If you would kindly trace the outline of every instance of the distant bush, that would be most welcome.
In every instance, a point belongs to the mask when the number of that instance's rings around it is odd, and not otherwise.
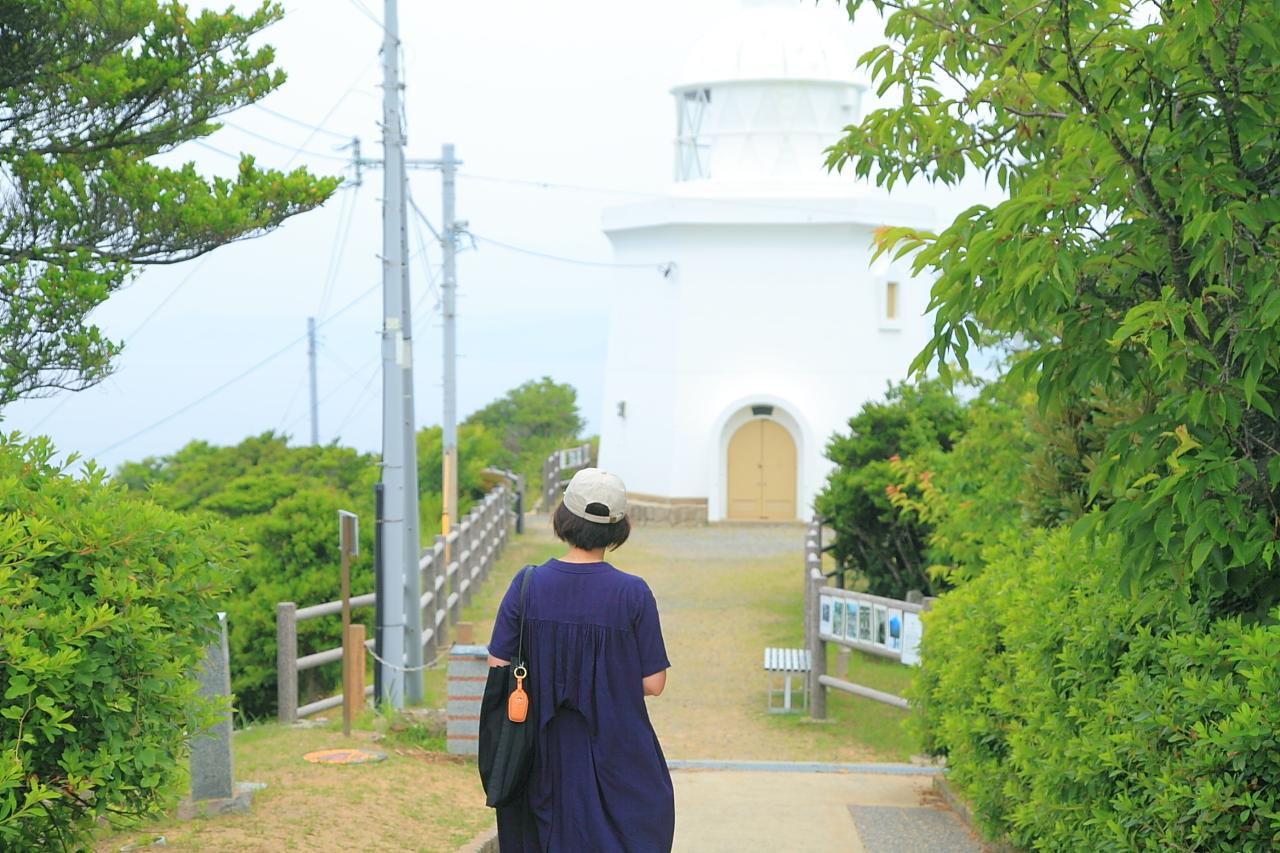
[[[893,485],[901,481],[892,464],[903,456],[935,450],[947,451],[968,425],[963,404],[940,382],[928,380],[917,383],[902,383],[890,388],[884,400],[869,401],[848,421],[849,431],[832,437],[825,453],[835,465],[814,504],[836,533],[835,556],[840,565],[864,580],[869,592],[901,598],[910,588],[933,594],[935,580],[928,574],[927,540],[932,528],[928,521],[902,512],[891,500]]]
[[[554,451],[579,443],[584,423],[577,406],[577,392],[570,384],[555,383],[549,376],[539,380],[526,382],[468,416],[463,425],[482,426],[500,442],[500,451],[491,464],[522,474],[532,487],[540,483],[542,462]]]
[[[359,556],[351,563],[352,589],[359,594],[372,589],[373,486],[379,476],[375,456],[336,446],[289,446],[286,438],[269,432],[227,448],[194,441],[170,456],[122,465],[116,476],[131,488],[170,508],[221,518],[245,550],[232,594],[226,602],[233,689],[238,710],[250,719],[273,715],[277,698],[275,610],[279,601],[294,601],[303,606],[334,599],[339,591],[338,509],[353,511],[361,516]],[[300,622],[297,641],[302,654],[338,645],[341,626],[336,616]],[[301,674],[299,685],[305,701],[328,694],[341,682],[338,666],[314,668]]]
[[[989,831],[1027,849],[1062,851],[1266,851],[1280,848],[1280,630],[1276,623],[1244,625],[1236,618],[1212,619],[1204,612],[1175,608],[1135,617],[1134,602],[1112,583],[1121,559],[1115,547],[1100,547],[1087,556],[1073,548],[1066,530],[1033,531],[988,551],[991,560],[981,574],[944,595],[926,618],[922,667],[912,693],[928,748],[948,756],[948,778],[959,787]]]
[[[98,818],[154,812],[181,773],[189,737],[212,721],[211,709],[195,697],[197,683],[191,676],[213,636],[218,605],[238,553],[216,525],[131,498],[98,469],[87,468],[82,478],[70,476],[52,462],[53,450],[46,439],[25,440],[16,435],[0,436],[0,705],[0,850],[41,850],[77,847]]]

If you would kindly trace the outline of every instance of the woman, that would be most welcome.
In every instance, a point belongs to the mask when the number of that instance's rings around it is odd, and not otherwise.
[[[525,572],[532,572],[525,594],[525,653],[528,663],[529,722],[538,726],[535,760],[526,795],[515,804],[497,809],[500,848],[503,853],[647,853],[671,850],[674,827],[674,795],[665,760],[647,714],[644,697],[661,695],[669,666],[654,597],[645,582],[604,562],[605,551],[620,547],[630,535],[625,488],[618,476],[590,467],[578,472],[571,480],[552,522],[556,535],[570,547],[565,556],[518,572],[500,605],[489,648],[489,666],[505,666],[516,653],[520,618],[520,589]]]

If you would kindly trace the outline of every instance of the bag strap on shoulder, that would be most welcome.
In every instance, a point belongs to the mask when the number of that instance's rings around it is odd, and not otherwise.
[[[520,598],[520,617],[518,637],[518,643],[517,660],[522,664],[524,663],[523,652],[523,641],[525,622],[525,596],[530,578],[534,572],[534,565],[529,565],[525,568],[521,583]]]

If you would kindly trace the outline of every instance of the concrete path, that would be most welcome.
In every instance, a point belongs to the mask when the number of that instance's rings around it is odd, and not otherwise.
[[[723,853],[760,850],[775,853],[916,853],[981,853],[983,848],[954,813],[946,809],[933,791],[931,776],[904,773],[899,765],[883,768],[894,772],[831,772],[681,768],[672,771],[677,807],[675,853]]]
[[[764,646],[799,643],[804,528],[800,525],[720,524],[697,528],[640,527],[610,562],[647,579],[657,597],[672,667],[664,695],[649,701],[649,711],[672,770],[676,798],[678,853],[848,851],[855,853],[979,853],[983,848],[933,791],[931,768],[882,762],[907,759],[908,754],[888,755],[867,745],[866,731],[878,718],[884,727],[899,725],[907,713],[860,699],[855,718],[812,724],[797,716],[767,714],[764,694],[770,680],[760,666]],[[540,518],[529,526],[528,540],[543,538],[549,555],[562,551]],[[855,697],[833,696],[830,704],[847,703]],[[480,623],[477,635],[488,636],[489,623]],[[861,737],[853,737],[852,725],[862,726]]]

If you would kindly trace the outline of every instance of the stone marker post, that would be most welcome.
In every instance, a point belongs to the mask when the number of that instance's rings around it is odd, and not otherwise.
[[[206,648],[204,664],[199,671],[200,697],[223,703],[218,724],[193,738],[191,756],[191,796],[194,801],[232,797],[234,793],[231,744],[232,722],[230,695],[229,653],[226,612],[218,612],[218,637]]]
[[[206,649],[204,662],[197,675],[200,683],[199,696],[221,703],[219,721],[209,729],[196,735],[191,742],[191,796],[179,804],[177,816],[181,819],[248,810],[253,792],[262,786],[249,783],[234,784],[232,755],[232,720],[227,613],[218,612],[218,634]]]

